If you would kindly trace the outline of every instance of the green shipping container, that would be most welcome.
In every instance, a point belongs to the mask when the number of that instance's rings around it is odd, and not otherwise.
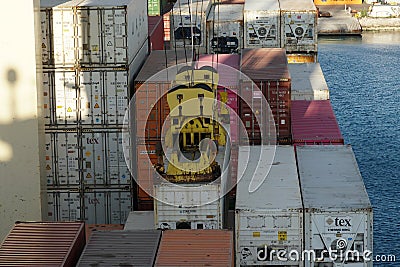
[[[166,0],[148,0],[148,15],[151,16],[158,16],[162,15],[162,3]]]

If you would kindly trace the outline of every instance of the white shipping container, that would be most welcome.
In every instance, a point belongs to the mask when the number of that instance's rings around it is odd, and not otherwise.
[[[152,210],[150,211],[131,211],[129,214],[124,226],[124,230],[151,230],[155,229],[154,226],[154,211]]]
[[[45,158],[42,164],[45,164],[45,173],[47,184],[48,186],[69,187],[76,187],[80,184],[79,147],[79,134],[75,131],[66,131],[62,132],[45,132]]]
[[[132,209],[132,193],[128,190],[99,190],[86,190],[84,193],[84,198],[83,198],[85,214],[85,221],[89,224],[124,224],[129,214]]]
[[[243,4],[217,4],[212,6],[210,13],[207,19],[207,47],[208,53],[238,53],[243,47]]]
[[[77,64],[86,67],[113,66],[120,65],[127,66],[131,63],[146,41],[148,36],[147,3],[145,0],[125,0],[121,1],[115,0],[102,1],[98,0],[78,0],[68,2],[64,4],[56,6],[53,10],[54,48],[55,60],[55,66],[73,66]]]
[[[82,211],[81,206],[81,193],[77,190],[75,191],[48,191],[47,195],[48,199],[48,219],[52,221],[77,221],[81,220],[82,216],[81,211]]]
[[[283,262],[277,258],[277,253],[271,252],[282,250],[286,252],[296,251],[301,254],[303,246],[303,229],[302,225],[303,215],[303,209],[294,150],[292,146],[277,146],[275,151],[275,147],[271,146],[265,147],[255,146],[251,147],[245,146],[239,148],[238,173],[240,180],[237,186],[237,197],[235,210],[236,218],[235,222],[236,236],[236,258],[237,266],[266,265],[270,266],[275,265],[300,266],[302,261],[298,260]],[[249,187],[252,181],[261,181],[265,176],[265,180],[254,192],[250,192]],[[275,155],[273,161],[269,162],[267,157],[259,157],[261,152],[266,155]],[[260,169],[254,170],[259,163]]]
[[[322,250],[335,249],[344,254],[349,251],[357,252],[361,255],[368,250],[372,252],[373,248],[373,220],[372,207],[367,193],[351,146],[311,146],[297,147],[297,158],[301,188],[305,212],[304,228],[305,234],[305,249],[316,251],[317,257],[322,255]],[[336,266],[325,252],[322,260],[305,261],[305,266]],[[372,262],[366,262],[361,258],[357,260],[344,260],[340,266],[362,267],[373,266]]]
[[[83,183],[86,185],[100,186],[111,185],[125,186],[130,185],[131,181],[129,169],[125,161],[122,143],[122,130],[99,130],[96,131],[88,130],[83,131],[81,136],[82,152],[82,171]]]
[[[154,195],[155,227],[162,229],[222,229],[223,225],[224,203],[220,184],[210,184],[204,185],[200,184],[179,184],[163,183],[154,186]]]
[[[178,0],[171,11],[171,47],[175,47],[175,46],[180,48],[185,47],[190,48],[192,44],[192,38],[193,40],[193,45],[204,48],[206,48],[206,19],[210,11],[211,5],[211,1],[207,0],[202,1],[198,0],[193,0],[191,6],[189,1],[182,0]]]
[[[279,0],[281,11],[281,31],[282,40],[281,47],[285,48],[287,52],[304,52],[317,51],[317,10],[312,0]]]
[[[291,79],[291,100],[329,100],[329,90],[321,68],[319,63],[302,63],[300,64],[288,64],[288,68],[290,73]]]
[[[45,69],[42,73],[42,93],[43,91],[42,99],[43,107],[42,105],[42,110],[43,110],[42,114],[44,114],[44,122],[46,126],[48,126],[52,124],[55,124],[55,110],[54,85],[55,80],[54,79],[54,71],[45,71]]]
[[[254,0],[246,0],[244,7],[244,47],[247,48],[276,47],[281,47],[280,36],[280,9],[278,0],[268,0],[264,1]]]
[[[107,69],[81,69],[79,73],[80,103],[80,121],[82,125],[122,125],[124,116],[129,102],[129,89],[128,82],[129,70],[125,69],[115,69],[111,70]]]

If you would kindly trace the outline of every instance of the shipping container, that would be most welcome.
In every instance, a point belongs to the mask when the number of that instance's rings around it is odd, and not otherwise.
[[[148,26],[149,46],[149,51],[158,50],[163,50],[164,48],[164,26],[163,17],[161,16],[148,16]],[[151,1],[149,1],[148,0],[149,6]]]
[[[127,0],[122,2],[112,1],[107,2],[87,0],[88,1],[76,0],[59,5],[53,8],[54,63],[56,67],[72,67],[78,64],[85,67],[114,66],[120,65],[127,66],[131,63],[138,53],[147,39],[147,17],[146,2],[143,0]]]
[[[154,264],[161,236],[161,231],[154,230],[152,231],[114,231],[96,232],[92,234],[78,262],[77,266],[142,266],[154,266]]]
[[[53,40],[53,27],[52,23],[53,19],[53,13],[52,8],[63,3],[67,2],[69,0],[40,0],[40,11],[41,33],[41,41],[42,61],[42,65],[45,69],[54,65],[53,48],[54,45]]]
[[[283,264],[272,251],[284,251],[288,253],[293,250],[302,253],[303,229],[302,225],[303,215],[303,209],[294,150],[293,146],[251,146],[240,146],[239,151],[238,173],[240,177],[237,187],[237,197],[235,210],[236,254],[236,266],[258,266],[265,265],[270,266]],[[293,261],[288,259],[284,266],[302,266],[300,259]],[[260,186],[254,191],[250,191],[251,184],[255,181],[261,181]],[[258,164],[260,168],[256,170]]]
[[[148,3],[148,15],[151,16],[159,16],[163,15],[165,9],[168,1],[166,0],[149,0]]]
[[[311,52],[307,53],[287,53],[287,59],[289,64],[296,63],[316,63],[318,62],[317,55],[318,55],[317,52]]]
[[[124,230],[150,230],[155,229],[154,211],[152,210],[150,211],[131,211],[129,214],[127,219],[125,223]]]
[[[291,115],[290,111],[291,95],[291,79],[288,67],[285,50],[280,48],[260,48],[258,49],[245,49],[242,51],[241,68],[242,73],[253,81],[243,80],[241,82],[240,95],[242,99],[240,100],[239,107],[241,118],[244,124],[251,142],[249,143],[260,144],[261,136],[261,127],[264,127],[264,132],[268,138],[272,138],[272,134],[276,134],[277,140],[280,144],[291,144]],[[262,100],[262,94],[268,103],[275,121],[276,131],[271,131],[272,123],[269,123],[270,117],[269,111]],[[256,117],[254,113],[259,114],[263,121],[257,122]],[[246,133],[240,133],[241,142]],[[249,107],[249,103],[253,105],[253,110]]]
[[[162,229],[222,229],[223,225],[224,209],[223,189],[219,183],[205,184],[182,184],[162,183],[154,185],[154,213],[156,227]]]
[[[156,261],[154,266],[159,267],[165,267],[169,266],[173,267],[180,266],[191,266],[195,267],[206,266],[214,267],[219,266],[230,267],[234,266],[234,253],[233,234],[231,231],[223,230],[169,230],[163,232],[157,255]]]
[[[243,0],[220,0],[216,2],[219,2],[217,3],[226,4],[245,4],[245,1]]]
[[[291,100],[329,100],[329,90],[323,72],[319,63],[308,63],[303,64],[288,64],[288,66],[291,78]]]
[[[281,12],[281,47],[285,48],[288,53],[297,52],[317,52],[317,10],[312,0],[279,0]]]
[[[321,100],[311,101],[297,100],[292,102],[292,129],[293,145],[327,145],[334,144],[343,145],[344,141],[337,121],[333,110],[329,100]]]
[[[84,223],[80,222],[51,223],[49,222],[17,222],[0,247],[0,266],[50,266],[71,267],[75,266],[86,244],[85,237],[85,230]]]
[[[239,53],[243,47],[243,5],[235,4],[214,4],[207,18],[206,27],[207,25],[207,52],[211,54],[212,53],[224,54]]]
[[[87,224],[85,225],[86,241],[88,241],[90,237],[93,232],[102,231],[111,231],[122,230],[124,229],[124,225],[122,224]]]
[[[195,0],[191,3],[185,0],[178,0],[175,4],[171,11],[170,27],[171,31],[170,37],[171,39],[171,48],[179,47],[180,48],[189,48],[193,46],[205,52],[207,39],[206,36],[206,20],[211,8],[211,1],[207,0]]]
[[[129,213],[132,209],[132,198],[133,198],[131,190],[129,188],[125,189],[86,189],[83,196],[83,200],[85,216],[84,220],[89,224],[123,224],[125,223]]]
[[[82,168],[83,185],[88,186],[100,187],[105,186],[129,186],[131,183],[130,171],[125,160],[123,148],[123,130],[103,129],[95,129],[89,130],[87,129],[82,131],[81,138]]]
[[[47,208],[48,210],[47,219],[51,221],[78,221],[83,220],[82,197],[82,191],[78,189],[70,189],[68,190],[47,190]]]
[[[40,162],[45,165],[45,178],[48,187],[69,187],[78,188],[81,183],[80,168],[81,170],[80,161],[80,149],[79,136],[80,134],[77,129],[68,130],[56,132],[51,132],[49,131],[45,133],[45,146],[44,159]]]
[[[305,266],[332,266],[336,264],[323,250],[333,249],[337,251],[337,261],[343,262],[342,266],[362,267],[373,266],[373,262],[364,262],[364,258],[341,258],[340,253],[357,256],[358,252],[361,256],[368,251],[373,251],[373,211],[351,146],[296,146],[297,160],[302,194],[305,211],[304,219],[305,245],[306,250],[313,250],[320,259],[316,260],[312,259],[305,261]],[[346,254],[353,251],[355,254]]]
[[[280,14],[280,8],[278,0],[269,0],[265,1],[253,0],[246,0],[244,7],[244,48],[254,48],[271,47],[276,48],[281,47]]]

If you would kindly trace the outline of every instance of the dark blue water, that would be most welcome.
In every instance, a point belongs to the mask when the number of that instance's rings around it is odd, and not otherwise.
[[[396,256],[396,263],[374,263],[374,266],[400,266],[400,104],[400,32],[396,33],[364,34],[362,38],[346,38],[342,40],[324,39],[319,40],[319,60],[329,87],[331,95],[331,101],[341,129],[346,142],[352,145],[371,201],[374,209],[374,254],[386,255],[391,254]]]

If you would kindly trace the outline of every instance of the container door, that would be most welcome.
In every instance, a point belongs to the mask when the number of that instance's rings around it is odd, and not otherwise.
[[[78,122],[77,113],[78,115],[78,106],[77,102],[78,98],[78,91],[76,85],[76,77],[75,72],[71,71],[55,71],[55,97],[56,109],[55,114],[56,116],[57,124],[62,125],[76,125]]]
[[[81,220],[81,197],[79,192],[58,192],[59,213],[58,216],[57,220],[60,221],[77,221]]]
[[[75,40],[75,34],[76,26],[74,22],[74,12],[73,8],[53,8],[53,28],[54,50],[54,62],[56,66],[70,67],[74,66],[76,57],[75,48],[76,47]]]
[[[125,224],[129,214],[132,209],[132,196],[130,192],[128,191],[111,191],[109,195],[110,209],[110,222],[108,223],[115,224]]]
[[[130,176],[130,172],[125,160],[122,143],[122,132],[111,132],[107,134],[106,151],[105,149],[106,155],[108,169],[107,167],[107,184],[116,185],[130,185],[131,181]]]
[[[75,188],[80,184],[79,165],[79,146],[78,141],[79,137],[77,132],[66,132],[64,133],[56,133],[55,136],[56,156],[56,174],[58,175],[57,180],[57,185],[64,186],[74,186]]]
[[[106,184],[106,169],[107,171],[106,162],[105,139],[106,133],[102,132],[83,132],[82,135],[82,159],[83,169],[82,171],[84,184],[89,185],[93,185],[97,186]]]
[[[100,125],[104,124],[104,120],[103,116],[104,112],[104,108],[102,96],[103,80],[102,71],[83,71],[79,73],[80,102],[80,118],[81,124],[86,125]]]
[[[103,12],[103,59],[103,63],[112,65],[119,64],[129,64],[127,46],[126,12],[125,8],[113,8],[111,9],[104,9]]]
[[[44,166],[45,172],[45,177],[47,186],[53,186],[57,184],[56,177],[56,162],[55,162],[57,158],[55,152],[54,134],[49,133],[45,133],[45,149],[44,153],[45,159],[41,162]]]
[[[85,219],[86,223],[91,224],[110,224],[107,216],[107,191],[85,191],[84,195]]]
[[[51,43],[52,38],[51,36],[51,32],[50,27],[51,29],[52,19],[51,10],[47,9],[42,9],[40,13],[41,33],[41,42],[42,58],[42,62],[43,66],[47,66],[51,65],[51,54],[52,56]]]
[[[85,8],[83,9],[77,9],[77,38],[78,48],[77,50],[79,63],[86,66],[102,64],[101,44],[101,15],[100,10],[94,9]]]
[[[47,72],[43,72],[42,84],[43,98],[42,97],[43,104],[43,108],[44,122],[46,126],[49,126],[54,124],[54,115],[55,105],[53,96],[54,94],[54,72],[49,71]]]
[[[125,113],[127,109],[129,101],[128,75],[128,71],[123,70],[121,71],[104,72],[105,77],[104,80],[104,87],[105,111],[105,120],[108,125],[117,125],[122,126],[123,124]]]

